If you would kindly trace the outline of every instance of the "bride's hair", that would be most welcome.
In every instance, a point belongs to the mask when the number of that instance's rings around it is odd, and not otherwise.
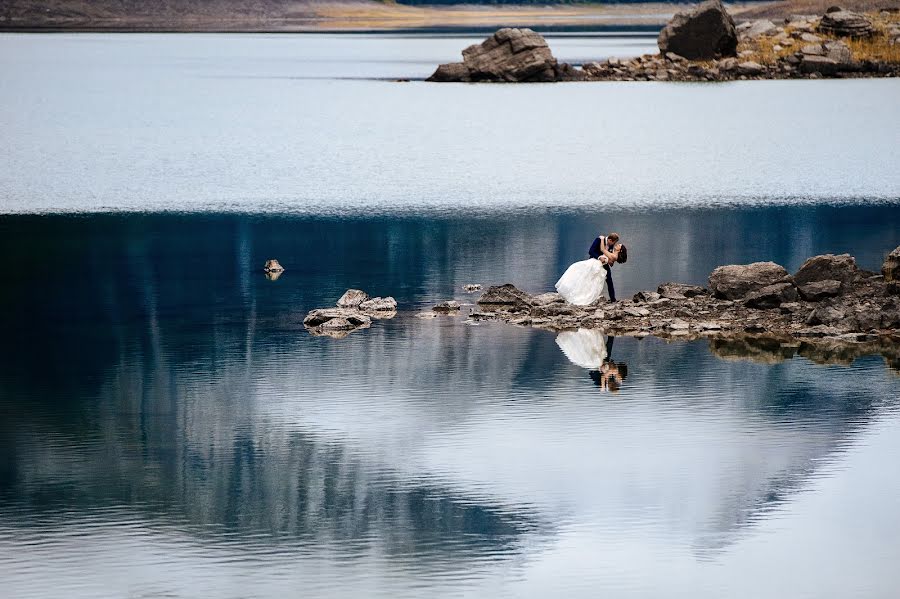
[[[617,262],[623,264],[627,262],[627,247],[622,244],[618,253]]]

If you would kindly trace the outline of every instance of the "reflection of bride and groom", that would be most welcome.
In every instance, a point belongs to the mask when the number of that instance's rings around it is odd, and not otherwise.
[[[573,263],[565,272],[556,284],[556,289],[565,300],[576,305],[590,305],[604,297],[612,302],[616,301],[611,269],[616,263],[623,264],[627,261],[627,249],[620,241],[617,233],[596,237],[589,250],[589,259]],[[611,360],[614,337],[607,337],[602,331],[590,329],[579,329],[575,331],[564,331],[557,336],[556,342],[571,362],[590,371],[591,379],[602,389],[617,392],[627,375],[627,365]]]

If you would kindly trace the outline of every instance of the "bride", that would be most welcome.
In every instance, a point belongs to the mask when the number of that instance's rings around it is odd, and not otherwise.
[[[557,282],[555,286],[559,294],[568,302],[575,305],[588,305],[594,302],[602,296],[609,299],[606,287],[606,266],[609,262],[609,252],[602,252],[597,259],[592,257],[586,260],[576,262],[569,267]],[[603,248],[608,247],[608,241],[618,241],[609,237],[602,236],[597,239]]]

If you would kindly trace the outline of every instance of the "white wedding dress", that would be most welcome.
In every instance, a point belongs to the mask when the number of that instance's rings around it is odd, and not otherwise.
[[[594,329],[582,329],[574,331],[566,331],[559,333],[556,339],[556,343],[571,362],[580,367],[591,370],[600,368],[607,356],[606,347],[607,338],[601,331]]]
[[[602,296],[607,297],[606,292],[606,272],[600,260],[591,258],[572,264],[559,279],[555,286],[559,294],[568,302],[575,305],[589,305]]]

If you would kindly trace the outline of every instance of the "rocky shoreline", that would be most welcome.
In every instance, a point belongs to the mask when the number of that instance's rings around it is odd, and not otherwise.
[[[602,299],[588,307],[569,304],[557,293],[530,294],[510,284],[488,287],[467,312],[456,300],[438,303],[429,315],[464,314],[470,322],[492,321],[551,330],[600,329],[609,335],[691,340],[707,337],[719,353],[756,354],[785,358],[796,354],[829,359],[850,360],[864,354],[881,353],[900,366],[900,246],[888,255],[879,274],[858,268],[853,256],[829,254],[811,257],[793,274],[774,262],[720,266],[710,274],[707,287],[665,282],[654,291],[639,291],[629,300],[610,303]],[[373,318],[391,318],[397,314],[394,298],[371,298],[360,290],[348,290],[334,308],[312,310],[303,322],[311,334],[344,337],[352,331],[369,326]]]
[[[628,59],[612,58],[598,62],[587,62],[580,67],[556,61],[543,37],[530,29],[501,29],[483,42],[463,49],[463,62],[440,65],[428,80],[436,82],[541,82],[574,81],[721,81],[756,79],[797,79],[873,77],[900,77],[900,11],[884,11],[869,15],[832,7],[823,16],[796,15],[779,24],[766,20],[749,21],[737,25],[719,0],[708,0],[688,12],[677,14],[660,33],[658,40],[659,53]]]

